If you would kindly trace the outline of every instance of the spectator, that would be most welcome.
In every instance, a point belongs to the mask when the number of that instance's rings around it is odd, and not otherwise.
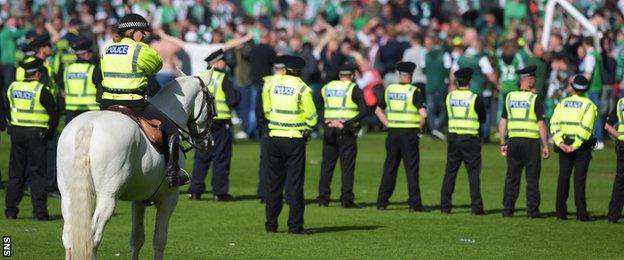
[[[447,88],[447,80],[448,70],[444,65],[444,51],[440,45],[436,36],[436,35],[431,34],[425,38],[425,43],[426,53],[423,71],[426,78],[426,97],[428,120],[427,120],[429,129],[432,135],[444,141],[446,138],[442,132],[445,120],[445,100]]]

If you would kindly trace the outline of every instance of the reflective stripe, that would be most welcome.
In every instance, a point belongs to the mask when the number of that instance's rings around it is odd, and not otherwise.
[[[475,122],[479,122],[478,119],[474,118],[459,117],[455,117],[451,116],[450,118],[449,116],[449,119],[458,120],[471,121]]]
[[[286,123],[271,121],[268,123],[275,126],[288,127],[304,127],[308,125],[305,123]]]
[[[282,114],[288,114],[290,115],[295,114],[299,114],[300,112],[300,110],[294,111],[278,109],[273,109],[272,112]]]
[[[37,114],[41,114],[48,115],[47,111],[45,110],[26,109],[21,109],[13,108],[12,107],[11,112],[26,113]]]
[[[463,127],[450,127],[449,130],[463,130],[467,131],[474,130],[479,130],[479,128]]]
[[[510,131],[521,132],[534,133],[538,133],[539,135],[539,130],[530,129],[520,128],[510,128],[508,130]]]
[[[559,125],[563,125],[576,126],[580,127],[585,130],[589,132],[590,132],[594,131],[590,128],[583,125],[579,122],[573,122],[561,121],[560,120]]]
[[[133,74],[136,74],[138,69],[137,68],[138,59],[142,45],[138,44],[135,49],[133,54],[132,61],[132,70]]]
[[[388,120],[388,123],[404,124],[411,124],[415,123],[413,121],[397,120]],[[415,127],[418,128],[420,127]]]
[[[104,72],[103,75],[104,77],[117,78],[131,79],[132,78],[140,78],[144,77],[144,73],[130,73],[112,72]]]
[[[325,108],[325,111],[360,111],[356,108],[350,108],[343,107],[339,108]]]
[[[17,119],[13,119],[12,122],[14,122],[26,124],[43,124],[47,125],[48,123],[48,121],[31,120]]]
[[[71,97],[92,97],[90,96],[94,97],[97,95],[93,94],[86,93],[78,94],[68,93],[64,96]]]

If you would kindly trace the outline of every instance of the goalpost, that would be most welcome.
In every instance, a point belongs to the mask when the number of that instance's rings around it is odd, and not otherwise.
[[[586,17],[571,4],[565,0],[549,0],[545,8],[545,17],[544,26],[541,39],[541,43],[545,51],[547,51],[551,32],[554,12],[556,5],[560,5],[568,14],[572,15],[575,20],[580,23],[582,27],[586,30],[593,36],[594,40],[594,45],[599,47],[599,41],[603,34],[593,25],[589,21]]]

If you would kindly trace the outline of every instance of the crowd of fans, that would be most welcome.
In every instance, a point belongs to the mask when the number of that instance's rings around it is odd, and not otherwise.
[[[476,78],[473,90],[483,97],[490,110],[488,124],[493,127],[501,115],[503,96],[518,87],[514,71],[532,63],[538,67],[536,89],[544,97],[548,120],[556,103],[565,96],[570,76],[580,72],[589,76],[597,87],[590,89],[589,96],[600,107],[595,136],[599,139],[598,149],[606,136],[602,132],[602,121],[619,96],[624,67],[624,31],[620,27],[624,22],[622,11],[624,1],[590,0],[570,0],[603,34],[599,44],[595,44],[578,22],[561,10],[556,11],[548,48],[539,45],[544,19],[545,0],[509,0],[489,1],[467,0],[358,0],[350,1],[328,0],[115,0],[0,0],[0,76],[4,93],[15,77],[15,69],[22,56],[19,46],[38,33],[50,33],[58,57],[67,49],[58,44],[65,33],[77,30],[82,35],[92,38],[99,50],[114,37],[116,21],[126,13],[138,13],[147,18],[154,29],[151,44],[165,61],[163,68],[155,77],[162,86],[178,75],[197,73],[205,68],[204,58],[218,48],[226,48],[226,59],[235,85],[243,94],[243,101],[236,112],[242,123],[238,137],[252,137],[256,136],[255,103],[262,77],[271,73],[271,61],[276,56],[293,53],[307,60],[301,76],[317,95],[324,83],[337,78],[338,66],[353,61],[358,67],[357,85],[364,90],[367,104],[373,107],[376,103],[373,89],[398,81],[394,66],[398,61],[411,61],[418,65],[413,80],[425,90],[429,113],[428,132],[436,138],[444,139],[445,115],[444,99],[447,92],[455,86],[449,76],[460,66],[457,61],[464,55],[477,61],[483,79]],[[381,129],[381,125],[372,115],[366,123],[369,130]],[[484,141],[490,140],[487,127],[483,133]]]

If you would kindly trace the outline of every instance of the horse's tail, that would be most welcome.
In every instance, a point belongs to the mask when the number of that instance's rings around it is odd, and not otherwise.
[[[92,218],[94,209],[95,193],[91,170],[91,164],[89,154],[93,125],[90,123],[79,128],[75,137],[74,148],[74,173],[68,176],[69,180],[66,181],[71,198],[70,215],[70,220],[71,254],[74,259],[94,259],[94,232],[92,226]]]

